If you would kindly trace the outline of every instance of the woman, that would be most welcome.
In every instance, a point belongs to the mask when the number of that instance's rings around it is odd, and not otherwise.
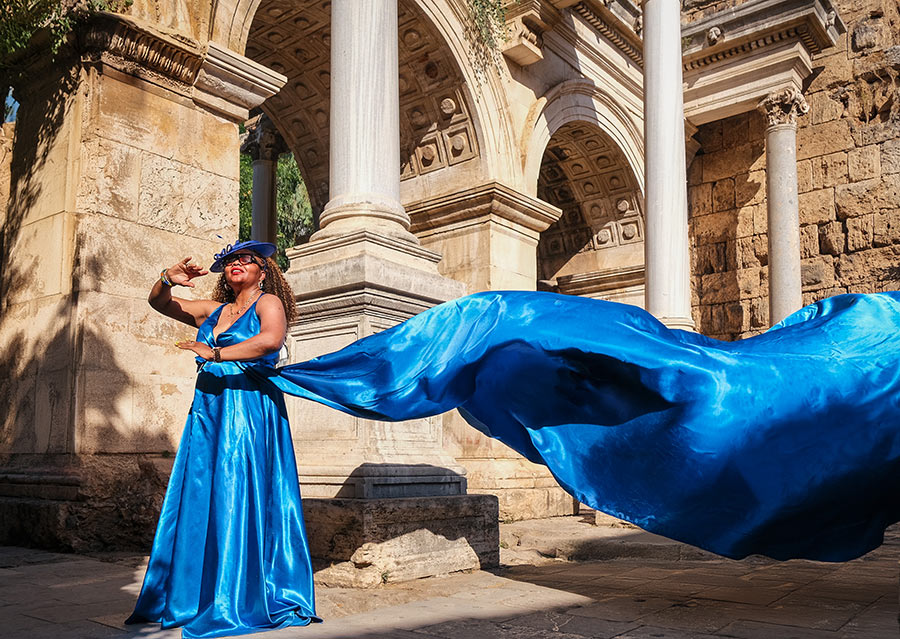
[[[287,323],[296,313],[290,289],[272,256],[274,244],[251,241],[230,245],[217,255],[209,271],[221,273],[212,300],[189,300],[171,296],[173,286],[195,287],[192,280],[208,273],[187,258],[162,272],[150,293],[149,304],[160,313],[199,329],[196,340],[177,343],[178,347],[195,352],[199,370],[194,398],[171,475],[140,597],[127,623],[160,622],[164,628],[183,626],[183,637],[220,637],[319,621],[315,614],[311,565],[303,522],[296,466],[282,393],[271,385],[247,376],[241,367],[248,364],[274,366],[286,334]]]

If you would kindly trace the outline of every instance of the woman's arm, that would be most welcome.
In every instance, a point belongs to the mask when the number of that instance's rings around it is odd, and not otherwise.
[[[178,285],[193,288],[194,284],[191,279],[205,275],[209,272],[190,262],[191,257],[187,257],[174,266],[167,269],[162,272],[172,285],[164,283],[162,277],[156,281],[151,290],[148,299],[149,304],[157,311],[176,320],[198,328],[214,310],[218,307],[218,303],[211,300],[190,300],[173,297],[170,292],[173,285]]]
[[[220,361],[235,361],[252,360],[277,351],[281,348],[285,340],[287,324],[283,307],[277,295],[263,294],[256,304],[256,312],[260,321],[260,332],[256,335],[238,343],[220,348]],[[196,341],[184,341],[176,343],[179,348],[192,351],[202,358],[208,360],[214,360],[213,349],[207,345]]]

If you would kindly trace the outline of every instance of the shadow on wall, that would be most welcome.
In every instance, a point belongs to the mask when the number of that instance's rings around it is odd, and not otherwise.
[[[767,274],[768,250],[765,230],[766,208],[765,200],[764,121],[761,114],[755,112],[742,114],[701,126],[696,136],[702,147],[688,170],[689,214],[693,284],[697,330],[705,335],[731,341],[768,328]]]
[[[133,390],[120,382],[126,372],[116,367],[113,349],[104,336],[86,327],[77,315],[82,273],[89,272],[102,279],[104,264],[96,258],[79,263],[77,216],[68,209],[68,156],[67,119],[71,121],[80,79],[79,66],[71,60],[58,59],[41,70],[43,81],[18,95],[21,106],[16,124],[10,171],[10,197],[0,229],[0,397],[5,399],[0,422],[0,543],[81,551],[150,546],[166,479],[151,460],[114,456],[78,455],[78,426],[90,414],[92,424],[100,421],[99,438],[109,438],[115,433],[115,416],[107,409],[130,394]],[[91,365],[82,362],[101,362],[113,381],[107,386],[87,388],[83,379]]]

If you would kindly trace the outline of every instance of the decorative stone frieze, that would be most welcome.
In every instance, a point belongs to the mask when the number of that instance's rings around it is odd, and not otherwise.
[[[721,11],[686,26],[682,30],[685,115],[693,124],[698,125],[754,110],[761,100],[773,92],[788,87],[799,89],[812,71],[812,56],[834,45],[846,28],[829,0],[751,0],[731,9]]]
[[[636,15],[632,21],[625,21],[622,17],[618,16],[608,7],[596,2],[581,2],[572,9],[625,55],[639,66],[643,66],[643,47],[640,38],[643,23],[640,15]]]
[[[192,99],[196,103],[236,122],[242,122],[248,118],[249,111],[277,92],[286,81],[285,77],[245,57],[211,42],[205,47],[187,37],[171,35],[123,15],[103,12],[80,34],[85,62],[102,65],[156,84]]]
[[[769,127],[788,124],[796,125],[798,116],[804,115],[810,111],[809,105],[801,92],[794,87],[788,87],[769,95],[760,102],[758,108],[765,114]]]
[[[543,59],[542,46],[542,33],[551,27],[554,22],[558,21],[558,15],[539,0],[524,0],[506,7],[506,25],[509,37],[502,46],[502,51],[505,56],[521,66],[527,66]]]

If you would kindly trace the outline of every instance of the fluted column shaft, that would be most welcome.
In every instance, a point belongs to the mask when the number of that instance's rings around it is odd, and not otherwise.
[[[681,51],[681,4],[679,0],[643,0],[644,76],[645,188],[645,226],[646,309],[672,328],[692,329],[690,286],[690,271],[686,181],[684,121]]]
[[[320,230],[313,239],[344,234],[356,230],[365,229],[411,239],[409,219],[400,202],[399,92],[397,0],[332,0],[331,58],[330,157],[330,199],[320,217]]]
[[[795,87],[771,94],[760,103],[760,109],[766,114],[768,121],[766,132],[767,203],[768,225],[769,319],[771,324],[777,323],[802,306],[802,291],[798,184],[796,155],[797,133],[797,116],[807,112],[809,108],[801,93]]]

